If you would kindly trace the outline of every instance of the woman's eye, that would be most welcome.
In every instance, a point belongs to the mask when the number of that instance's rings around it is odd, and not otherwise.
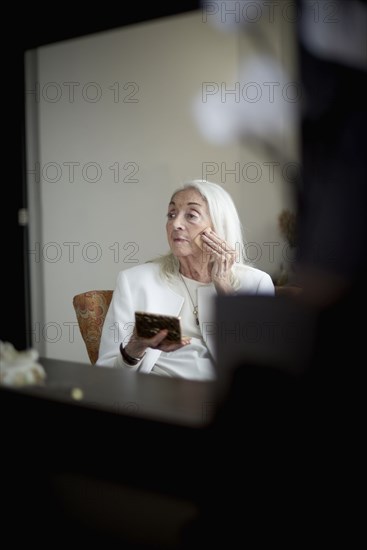
[[[193,213],[186,213],[185,216],[188,220],[193,220],[198,218],[198,215]],[[177,215],[177,213],[175,212],[168,212],[167,217],[169,219],[174,219]]]

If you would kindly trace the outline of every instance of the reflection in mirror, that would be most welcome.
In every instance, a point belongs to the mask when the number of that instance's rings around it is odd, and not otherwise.
[[[265,13],[252,26],[241,20],[235,27],[224,28],[204,9],[137,24],[45,46],[26,52],[26,88],[27,174],[30,214],[30,255],[33,345],[43,357],[88,362],[88,356],[79,331],[72,302],[75,295],[88,290],[115,288],[117,272],[142,263],[168,250],[164,226],[167,204],[173,190],[186,180],[202,178],[221,184],[233,197],[245,229],[246,252],[253,265],[268,272],[276,283],[292,267],[292,250],[279,225],[279,216],[285,210],[294,211],[293,185],[298,168],[297,112],[299,93],[296,83],[296,63],[293,22],[281,16],[270,19]]]

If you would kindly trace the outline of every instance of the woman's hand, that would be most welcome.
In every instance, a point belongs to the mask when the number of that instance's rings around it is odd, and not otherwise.
[[[148,347],[166,352],[171,352],[187,345],[191,342],[191,339],[186,337],[182,337],[181,342],[174,342],[165,339],[168,333],[168,329],[160,330],[157,334],[150,338],[144,338],[137,335],[136,328],[135,326],[134,328],[132,336],[126,347],[126,353],[132,357],[142,357]]]
[[[165,352],[171,352],[181,348],[191,343],[191,338],[187,337],[182,337],[180,342],[173,342],[166,339],[168,333],[168,329],[162,330],[150,340],[151,342],[150,347],[154,349],[158,349]],[[156,337],[160,337],[159,338],[158,344],[151,341],[158,338]]]
[[[236,259],[236,251],[229,246],[227,242],[222,239],[212,230],[209,232],[202,232],[202,239],[204,243],[203,250],[211,255],[212,269],[211,274],[212,280],[218,293],[223,294],[228,294],[233,293],[233,288],[231,282],[231,269]]]

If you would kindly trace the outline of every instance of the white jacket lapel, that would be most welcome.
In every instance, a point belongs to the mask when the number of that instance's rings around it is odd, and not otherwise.
[[[215,288],[211,286],[205,286],[203,287],[199,287],[198,292],[198,301],[199,323],[204,342],[205,342],[213,358],[216,359],[216,300],[217,294]]]

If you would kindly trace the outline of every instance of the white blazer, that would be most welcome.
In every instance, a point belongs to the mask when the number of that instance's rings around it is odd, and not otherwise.
[[[143,311],[178,316],[184,301],[183,297],[172,290],[162,278],[159,264],[151,262],[139,265],[119,272],[116,285],[103,327],[98,359],[95,365],[111,367],[123,366],[129,369],[147,373],[151,371],[159,356],[161,351],[148,348],[142,361],[135,367],[128,366],[123,362],[119,349],[120,343],[126,346],[131,336],[135,322],[135,311]],[[211,286],[198,287],[198,305],[200,330],[208,348],[215,359],[215,332],[213,328],[215,321],[215,304],[216,290]],[[253,267],[235,264],[235,270],[240,282],[240,287],[237,292],[249,294],[274,294],[274,286],[270,276],[265,272]]]

